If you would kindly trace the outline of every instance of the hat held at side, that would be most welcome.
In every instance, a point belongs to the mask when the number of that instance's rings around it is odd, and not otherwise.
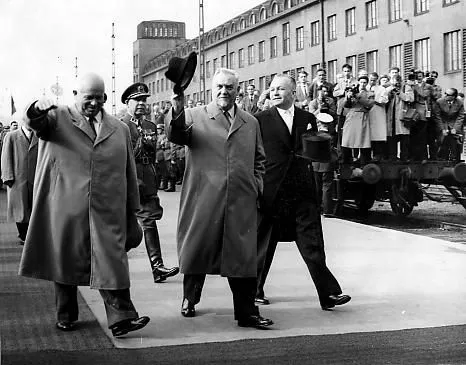
[[[302,135],[303,151],[303,157],[312,161],[319,162],[332,162],[331,136],[327,133],[317,132],[309,132]]]

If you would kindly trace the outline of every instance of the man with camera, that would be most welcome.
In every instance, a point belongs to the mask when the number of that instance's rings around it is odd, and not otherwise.
[[[128,87],[122,94],[121,101],[127,105],[127,114],[121,119],[130,128],[131,139],[136,165],[137,177],[140,196],[140,208],[137,212],[138,219],[143,229],[145,243],[148,256],[150,261],[154,282],[158,283],[164,281],[169,277],[176,275],[179,271],[179,267],[166,268],[163,262],[158,231],[156,221],[162,218],[163,212],[157,192],[156,166],[155,168],[157,138],[156,125],[145,118],[147,97],[150,96],[148,88],[144,83],[135,83]]]

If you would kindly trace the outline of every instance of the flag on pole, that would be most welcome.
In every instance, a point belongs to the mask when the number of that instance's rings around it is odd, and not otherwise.
[[[13,115],[16,111],[16,109],[13,97],[12,96],[11,94],[11,115]]]

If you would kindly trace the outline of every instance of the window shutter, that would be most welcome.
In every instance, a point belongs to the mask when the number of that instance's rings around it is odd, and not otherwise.
[[[410,42],[408,42],[404,44],[404,59],[403,57],[404,63],[404,76],[405,80],[407,78],[407,74],[414,68],[413,55],[413,44]]]
[[[466,87],[466,29],[463,29],[463,35],[462,39],[463,47],[462,53],[463,57],[463,86]]]
[[[296,71],[295,69],[291,69],[290,72],[290,76],[296,80]]]
[[[366,70],[366,63],[365,54],[363,53],[359,54],[358,55],[358,73],[362,70]]]

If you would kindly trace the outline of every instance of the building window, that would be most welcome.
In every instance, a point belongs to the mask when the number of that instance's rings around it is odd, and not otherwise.
[[[389,21],[390,23],[398,21],[402,19],[402,13],[401,0],[389,0]]]
[[[265,76],[261,76],[263,77],[259,77],[259,91],[262,92],[264,91],[266,87],[265,83],[266,79]]]
[[[311,23],[311,46],[315,46],[320,44],[320,21],[315,21]]]
[[[401,45],[397,45],[389,47],[389,67],[399,67],[401,70],[402,64],[402,45],[400,44]]]
[[[461,70],[461,45],[460,30],[444,34],[444,48],[445,72],[449,72]]]
[[[260,12],[260,16],[259,17],[261,21],[264,20],[266,20],[266,9],[264,8],[262,8]]]
[[[220,63],[222,68],[226,67],[226,55],[222,55],[221,58],[221,63]]]
[[[213,73],[214,75],[218,67],[218,60],[216,57],[214,60],[213,58],[212,65],[213,69]]]
[[[425,13],[429,11],[429,0],[415,0],[415,15],[417,15]]]
[[[327,78],[328,82],[333,83],[337,82],[336,81],[337,65],[337,60],[330,60],[332,61],[328,61],[327,74]]]
[[[415,40],[415,68],[424,71],[430,70],[430,65],[431,67],[430,61],[431,57],[430,56],[430,38],[424,38],[426,39]]]
[[[458,1],[460,0],[443,0],[443,6],[447,6],[452,5],[460,2]]]
[[[290,9],[291,7],[291,1],[289,0],[285,0],[284,5],[284,9],[287,10],[285,9]]]
[[[165,91],[164,90],[164,81],[162,78],[160,84],[161,88],[161,92]]]
[[[274,58],[277,57],[277,36],[270,38],[270,58]]]
[[[255,79],[249,79],[248,81],[248,85],[255,85]]]
[[[234,69],[235,67],[235,52],[230,52],[229,57],[229,68]]]
[[[249,45],[248,48],[248,65],[250,65],[254,64],[255,60],[255,54],[254,45]]]
[[[256,24],[257,20],[256,22],[256,14],[254,13],[250,15],[250,17],[249,21],[250,25],[252,25]]]
[[[378,51],[372,51],[366,53],[366,64],[367,70],[369,73],[373,72],[377,72],[378,66]]]
[[[346,63],[350,65],[351,65],[353,71],[357,69],[357,56],[355,55],[353,55],[351,56],[346,57]]]
[[[346,36],[348,36],[352,35],[356,33],[355,14],[355,7],[346,10]]]
[[[290,25],[289,23],[285,23],[282,27],[283,41],[283,55],[287,55],[290,54]]]
[[[156,83],[156,90],[158,94],[160,91],[160,80],[157,80]]]
[[[259,62],[261,62],[265,61],[265,43],[266,42],[262,41],[260,42],[259,43]]]
[[[240,24],[240,29],[242,30],[246,28],[246,21],[243,19],[241,19]]]
[[[336,40],[337,39],[336,32],[336,15],[332,15],[327,18],[328,30],[328,41]]]
[[[373,29],[377,27],[378,25],[377,9],[377,5],[376,0],[373,0],[366,3],[366,25],[367,29]]]
[[[233,34],[236,30],[236,26],[234,22],[231,24],[230,33],[231,34]]]
[[[238,54],[238,67],[240,68],[244,67],[244,49],[240,48],[242,49],[239,49]]]
[[[273,3],[271,11],[271,15],[273,16],[278,14],[278,5],[277,3]]]
[[[300,28],[296,28],[296,49],[297,51],[305,49],[304,48],[304,27],[298,27]]]
[[[206,61],[205,65],[205,69],[206,77],[209,78],[210,78],[211,74],[210,76],[210,61]]]

